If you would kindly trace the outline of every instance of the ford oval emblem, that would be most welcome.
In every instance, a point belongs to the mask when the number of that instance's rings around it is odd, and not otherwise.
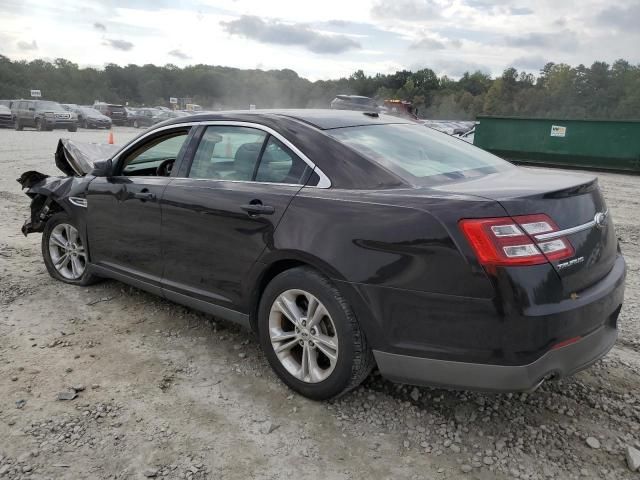
[[[594,221],[596,226],[601,229],[605,227],[607,223],[608,210],[604,212],[598,212],[594,217]]]

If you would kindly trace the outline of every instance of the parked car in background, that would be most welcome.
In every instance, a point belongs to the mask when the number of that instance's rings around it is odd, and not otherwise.
[[[0,101],[0,105],[2,105],[10,109],[11,109],[12,105],[12,103],[16,101],[17,100],[11,100],[3,99],[1,100]]]
[[[331,103],[330,105],[331,109],[345,110],[368,111],[377,112],[380,108],[374,99],[365,96],[351,95],[337,95]]]
[[[135,128],[148,127],[157,123],[162,120],[154,118],[162,112],[162,111],[155,108],[150,108],[146,107],[144,108],[133,109],[131,113],[128,114],[128,119],[129,125]]]
[[[191,115],[193,113],[181,112],[183,111],[166,110],[162,110],[153,117],[156,123],[170,119],[183,117]]]
[[[65,110],[59,103],[45,100],[18,100],[12,102],[12,114],[14,122],[14,126],[16,130],[21,130],[25,127],[33,127],[40,131],[59,129],[66,129],[71,132],[75,132],[78,126],[76,113]]]
[[[80,106],[72,104],[63,104],[63,107],[77,114],[79,126],[86,129],[93,128],[103,128],[110,129],[112,125],[112,121],[108,116],[104,115],[94,108],[86,106]]]
[[[33,201],[22,233],[41,232],[44,264],[53,279],[83,287],[102,277],[113,278],[253,329],[273,370],[290,388],[313,399],[334,398],[358,386],[376,365],[382,375],[396,382],[498,391],[527,391],[552,378],[567,376],[590,366],[611,349],[618,335],[618,318],[623,302],[626,267],[610,213],[595,176],[520,168],[480,149],[407,119],[365,112],[318,110],[253,111],[195,115],[158,124],[105,158],[104,152],[85,154],[60,142],[55,163],[68,177],[52,177],[33,171],[25,172],[19,180]]]
[[[12,127],[13,125],[13,118],[11,110],[6,106],[4,104],[0,104],[0,127]]]
[[[102,102],[98,102],[93,105],[93,108],[97,110],[111,119],[113,124],[117,125],[124,126],[128,124],[128,117],[126,109],[123,105],[111,104]]]

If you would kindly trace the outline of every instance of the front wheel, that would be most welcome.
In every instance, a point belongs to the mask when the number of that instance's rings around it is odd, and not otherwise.
[[[297,392],[314,400],[323,400],[339,396],[358,386],[368,376],[375,362],[364,335],[349,305],[329,279],[312,269],[304,267],[288,270],[275,277],[266,288],[260,302],[258,317],[258,330],[261,346],[271,366],[284,383]]]
[[[88,285],[97,281],[97,277],[89,273],[87,251],[80,233],[69,217],[64,211],[53,215],[48,221],[44,229],[42,237],[42,253],[46,268],[52,277],[66,283],[78,285]]]
[[[77,126],[72,126],[74,127],[69,127],[68,130],[70,132],[76,132],[77,130]]]

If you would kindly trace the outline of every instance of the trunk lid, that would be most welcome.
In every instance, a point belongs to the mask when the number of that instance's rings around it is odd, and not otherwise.
[[[610,271],[616,260],[618,244],[611,217],[599,188],[596,177],[584,174],[537,170],[520,167],[474,179],[444,184],[435,189],[460,194],[476,195],[499,202],[510,216],[546,214],[555,222],[560,230],[572,229],[576,227],[584,227],[581,231],[569,233],[564,236],[573,246],[575,253],[574,257],[550,262],[562,280],[566,294],[578,292],[596,283]]]

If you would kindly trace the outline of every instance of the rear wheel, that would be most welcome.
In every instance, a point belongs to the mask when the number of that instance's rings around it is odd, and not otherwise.
[[[52,277],[63,282],[78,285],[89,285],[99,279],[88,272],[88,261],[87,252],[82,237],[77,228],[65,212],[61,212],[52,216],[48,221],[44,229],[42,237],[42,253],[47,270]]]
[[[284,383],[300,394],[316,400],[323,400],[341,395],[358,386],[370,372],[374,364],[373,357],[357,321],[348,304],[328,278],[309,268],[304,267],[288,270],[275,277],[266,288],[260,303],[258,317],[260,343],[271,366]]]

